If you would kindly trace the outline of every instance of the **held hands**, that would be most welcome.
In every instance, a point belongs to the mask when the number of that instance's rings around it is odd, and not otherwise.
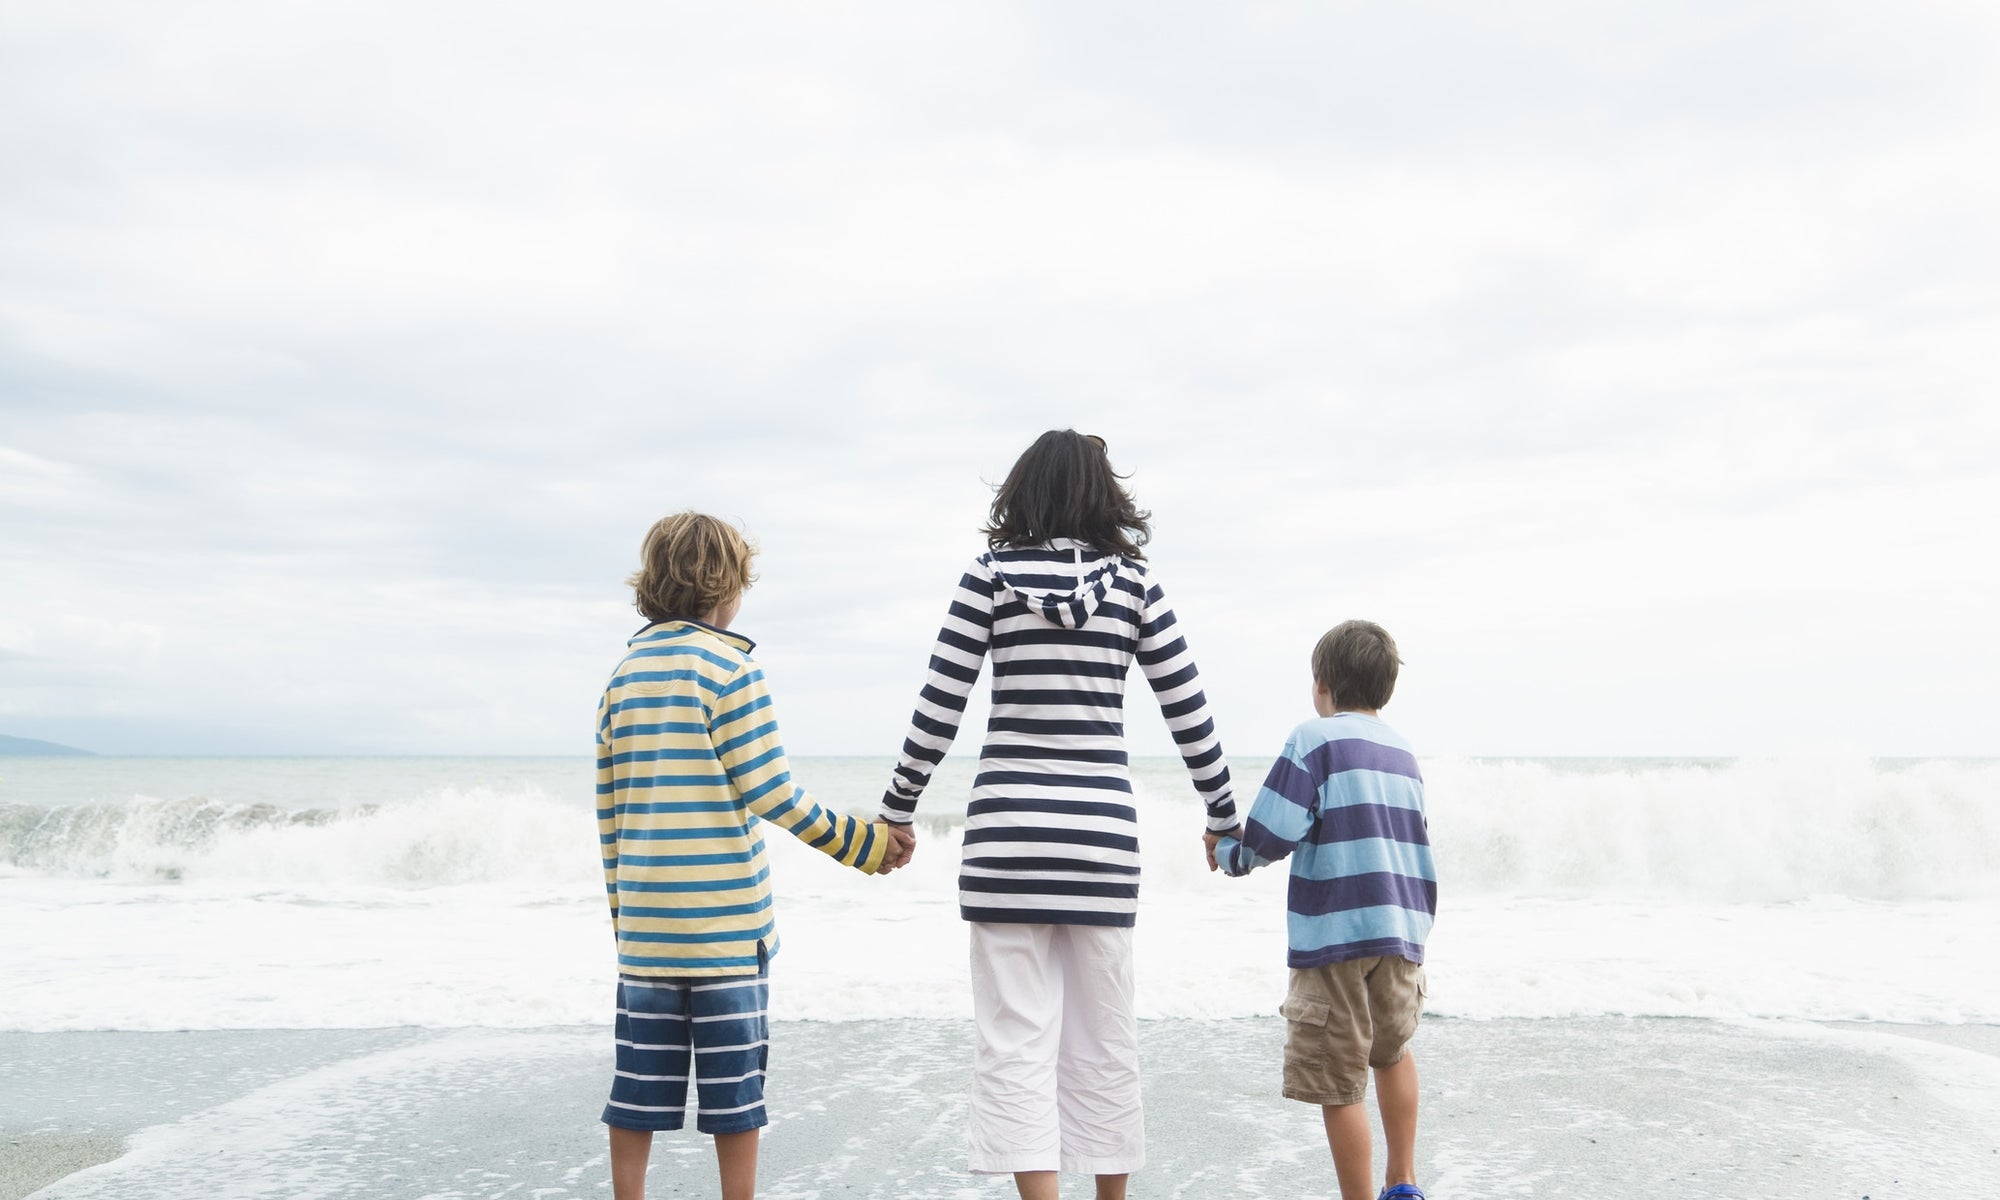
[[[1224,832],[1207,831],[1202,834],[1208,868],[1212,873],[1220,868],[1215,853],[1219,841],[1224,837],[1241,838],[1241,825]]]
[[[913,858],[916,841],[914,825],[901,825],[885,822],[877,822],[877,832],[891,840],[881,865],[875,874],[887,874],[908,864]]]

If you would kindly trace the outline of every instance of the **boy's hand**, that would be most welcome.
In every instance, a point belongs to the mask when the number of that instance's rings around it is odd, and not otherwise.
[[[891,827],[885,823],[877,821],[866,825],[871,842],[868,856],[855,864],[866,874],[876,876],[890,874],[899,864],[900,845],[890,834]]]

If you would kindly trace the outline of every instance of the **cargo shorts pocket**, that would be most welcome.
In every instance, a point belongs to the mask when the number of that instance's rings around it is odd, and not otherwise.
[[[1333,1013],[1323,1000],[1303,1000],[1297,996],[1287,996],[1278,1008],[1278,1016],[1284,1017],[1284,1076],[1287,1086],[1316,1075],[1321,1064],[1326,1061],[1326,1023]]]
[[[1280,1014],[1288,1021],[1283,1068],[1283,1094],[1289,1098],[1321,1105],[1354,1103],[1362,1096],[1366,1085],[1365,1051],[1357,1052],[1347,1025],[1328,1002],[1291,996],[1280,1006]]]
[[[1326,1060],[1330,1049],[1328,1027],[1331,1016],[1330,1006],[1324,1002],[1289,995],[1280,1006],[1279,1013],[1287,1021],[1284,1057],[1288,1076],[1300,1065],[1315,1068]]]

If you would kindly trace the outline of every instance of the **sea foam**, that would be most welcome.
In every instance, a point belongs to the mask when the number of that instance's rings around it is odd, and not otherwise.
[[[1880,899],[1990,895],[2000,892],[2000,762],[1935,760],[1886,765],[1859,757],[1801,756],[1710,764],[1664,763],[1579,770],[1548,761],[1452,760],[1424,763],[1431,826],[1442,884],[1449,889],[1529,893],[1655,895],[1718,900],[1782,900],[1827,895]]]
[[[1800,757],[1712,764],[1576,765],[1554,760],[1432,760],[1425,762],[1430,826],[1444,892],[1649,896],[1712,900],[1784,900],[1826,895],[1879,899],[1985,896],[2000,893],[2000,762],[1934,760],[1887,767],[1863,758]],[[439,787],[338,808],[136,796],[128,802],[63,805],[0,803],[0,862],[17,872],[130,880],[235,880],[291,887],[321,883],[420,887],[480,882],[544,885],[592,879],[596,869],[588,780],[581,777],[572,793],[542,785]],[[1134,770],[1147,841],[1184,837],[1195,803],[1172,765],[1147,762]],[[801,760],[799,775],[835,807],[865,808],[850,777],[875,766]],[[963,824],[963,803],[940,785],[922,809],[923,827],[943,835]],[[1239,766],[1239,802],[1247,809],[1261,763]]]
[[[0,805],[0,860],[20,872],[128,880],[231,880],[288,886],[375,884],[418,887],[487,882],[543,884],[589,880],[596,869],[594,837],[580,837],[578,828],[592,821],[589,798],[556,798],[541,789],[444,788],[402,800],[340,808],[291,808],[269,803],[232,804],[200,798],[170,799],[139,796],[124,804],[92,803],[70,806]]]
[[[1972,762],[1761,761],[1697,766],[1434,760],[1425,764],[1441,901],[1427,965],[1433,1014],[1472,1018],[1604,1015],[2000,1022],[1998,765]],[[128,803],[0,804],[0,1029],[40,1030],[600,1024],[605,1018],[613,969],[587,771],[567,766],[538,783],[430,785],[341,805],[138,797]],[[964,1018],[971,1008],[956,890],[963,778],[942,777],[923,808],[917,862],[887,879],[869,880],[767,826],[782,948],[774,971],[773,1014],[789,1019]],[[1270,1014],[1285,987],[1284,869],[1232,881],[1205,869],[1199,810],[1176,763],[1134,764],[1145,868],[1135,942],[1141,1016],[1217,1018]],[[801,760],[798,772],[830,805],[859,807],[879,783],[877,763]],[[377,761],[370,786],[394,775]]]

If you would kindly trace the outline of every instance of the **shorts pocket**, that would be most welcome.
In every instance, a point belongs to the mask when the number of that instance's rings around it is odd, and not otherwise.
[[[1302,999],[1295,997],[1287,997],[1280,1007],[1279,1014],[1289,1021],[1323,1028],[1328,1025],[1331,1014],[1330,1006],[1323,1002]]]

